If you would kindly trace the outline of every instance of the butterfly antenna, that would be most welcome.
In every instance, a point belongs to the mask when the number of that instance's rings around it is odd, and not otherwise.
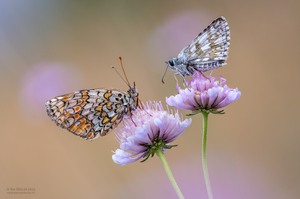
[[[122,57],[120,56],[119,55],[119,59],[122,70],[125,77],[125,79],[127,83],[129,86],[130,88],[130,84],[125,71],[123,65],[122,61]]]
[[[168,64],[163,75],[162,80],[163,85],[165,83],[164,80],[166,73],[169,67],[168,68]]]
[[[112,67],[118,75],[125,83],[127,85],[130,87],[129,83],[123,78],[117,69],[113,66]]]

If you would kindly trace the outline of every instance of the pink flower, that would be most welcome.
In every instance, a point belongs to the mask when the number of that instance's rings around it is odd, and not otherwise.
[[[164,151],[171,148],[176,145],[170,145],[176,138],[182,134],[185,129],[191,124],[191,119],[187,119],[183,120],[182,119],[177,111],[170,111],[168,112],[163,109],[161,102],[149,102],[143,105],[143,109],[139,108],[132,112],[131,118],[127,118],[123,123],[123,127],[117,129],[116,136],[120,144],[120,147],[114,153],[112,157],[113,161],[118,164],[123,165],[129,163],[134,162],[144,157],[144,161],[155,154],[158,149]]]
[[[219,81],[215,78],[210,76],[205,76],[199,72],[195,72],[192,77],[191,81],[187,83],[187,88],[181,89],[177,84],[177,87],[179,94],[165,98],[168,105],[176,107],[180,109],[189,110],[193,111],[193,114],[204,111],[205,110],[214,113],[223,113],[223,111],[216,110],[226,106],[239,99],[241,94],[236,87],[236,89],[229,88],[226,84],[226,79],[220,77]]]

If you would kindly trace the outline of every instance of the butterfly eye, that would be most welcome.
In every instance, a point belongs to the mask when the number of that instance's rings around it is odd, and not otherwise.
[[[174,61],[173,60],[169,60],[168,64],[171,66],[174,66]]]
[[[130,92],[132,93],[136,93],[136,90],[134,88],[130,87]]]

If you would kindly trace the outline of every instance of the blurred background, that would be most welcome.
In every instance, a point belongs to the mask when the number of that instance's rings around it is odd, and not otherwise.
[[[127,86],[110,66],[119,66],[117,57],[122,55],[129,81],[135,81],[142,100],[160,100],[165,104],[165,97],[176,94],[175,82],[172,71],[168,71],[164,85],[160,81],[166,66],[163,62],[178,54],[181,49],[191,42],[193,38],[215,19],[220,16],[225,16],[229,23],[231,32],[231,42],[228,65],[215,71],[214,76],[222,74],[230,87],[237,88],[243,93],[240,99],[225,109],[226,115],[210,115],[208,137],[208,163],[213,191],[216,199],[298,199],[300,194],[300,162],[299,81],[300,69],[298,60],[300,41],[300,2],[290,0],[284,1],[239,1],[235,0],[223,1],[168,0],[164,1],[110,1],[32,0],[22,1],[0,0],[0,71],[1,107],[0,170],[0,198],[86,198],[90,199],[99,198],[123,199],[144,198],[176,198],[159,158],[155,157],[143,163],[136,162],[122,167],[114,163],[111,158],[112,152],[118,148],[114,133],[91,142],[83,140],[56,126],[47,115],[44,105],[47,100],[59,95],[81,89],[103,87],[127,90]],[[193,123],[180,138],[175,141],[179,146],[166,153],[166,157],[186,199],[207,198],[201,167],[201,148],[202,116],[192,116]],[[32,189],[34,194],[8,194],[13,189]]]

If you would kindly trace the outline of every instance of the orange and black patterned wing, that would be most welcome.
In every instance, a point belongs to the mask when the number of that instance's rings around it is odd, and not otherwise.
[[[67,130],[80,137],[88,140],[92,140],[100,136],[106,135],[109,131],[117,126],[122,120],[124,116],[130,112],[134,107],[130,107],[130,95],[127,93],[122,91],[111,89],[91,89],[87,90],[82,90],[72,93],[56,97],[46,102],[46,106],[47,112],[51,119],[59,126]]]

